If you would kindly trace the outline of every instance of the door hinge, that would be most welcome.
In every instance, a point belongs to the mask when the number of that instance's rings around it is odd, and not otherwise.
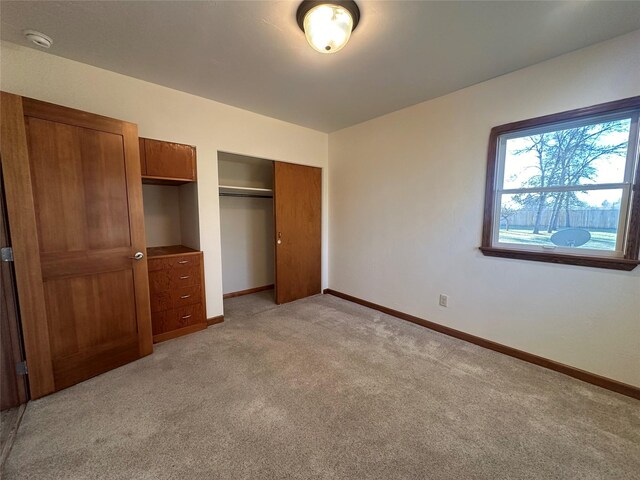
[[[1,255],[1,260],[4,262],[14,262],[13,251],[11,247],[3,247],[0,249]]]
[[[16,364],[16,371],[17,375],[27,375],[28,373],[27,361],[22,361],[17,363]]]

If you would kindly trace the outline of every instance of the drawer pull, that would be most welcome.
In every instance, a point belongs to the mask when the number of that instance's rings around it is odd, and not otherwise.
[[[181,276],[179,277],[181,280],[190,278],[190,276],[188,275],[186,276]]]
[[[187,319],[191,317],[193,315],[189,314],[191,315],[182,316],[181,318],[183,319]]]
[[[186,299],[192,296],[190,295],[184,295],[179,298],[184,299]]]
[[[181,260],[183,261],[178,261],[178,264],[184,264],[189,263],[189,260]]]

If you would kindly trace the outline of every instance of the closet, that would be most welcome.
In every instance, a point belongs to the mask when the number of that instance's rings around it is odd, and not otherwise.
[[[257,292],[274,288],[274,302],[279,304],[321,293],[321,188],[322,172],[319,168],[262,159],[223,152],[218,152],[218,164],[223,278],[223,292],[225,298]]]

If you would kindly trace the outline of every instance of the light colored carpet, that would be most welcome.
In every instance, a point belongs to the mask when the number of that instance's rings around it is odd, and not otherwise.
[[[445,479],[636,479],[640,476],[640,402],[329,296],[317,296],[280,307],[273,305],[268,292],[226,301],[226,322],[195,334],[158,345],[153,355],[28,405],[6,468],[7,479]]]
[[[18,416],[19,410],[18,408],[13,408],[2,411],[0,414],[0,452],[4,451],[4,449],[11,435],[12,430],[14,430],[16,425]]]
[[[20,405],[19,407],[11,408],[0,412],[0,469],[1,469],[12,447],[17,430],[19,424],[25,409],[25,405]]]

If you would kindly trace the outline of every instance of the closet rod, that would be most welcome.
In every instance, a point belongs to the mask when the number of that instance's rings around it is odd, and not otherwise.
[[[219,196],[239,197],[260,198],[273,198],[273,195],[268,195],[270,196],[264,195],[245,194],[233,193],[219,193]]]

